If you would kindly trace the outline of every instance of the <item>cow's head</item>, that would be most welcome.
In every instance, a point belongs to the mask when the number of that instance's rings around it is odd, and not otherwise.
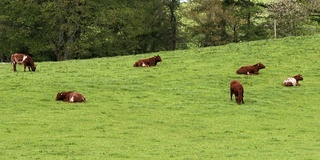
[[[56,101],[61,100],[65,99],[64,98],[64,96],[62,92],[58,92],[56,96],[56,100],[55,98]]]
[[[258,63],[253,66],[255,66],[259,69],[261,69],[265,68],[265,64],[264,66],[261,62]]]
[[[158,55],[154,56],[154,57],[157,63],[158,62],[162,62],[162,60],[160,56]]]
[[[301,81],[304,79],[303,78],[301,74],[299,74],[293,77],[294,78],[298,81],[302,80]]]
[[[32,66],[31,65],[31,70],[34,71],[36,70],[36,65]]]
[[[35,71],[36,69],[36,65],[34,63],[33,59],[29,56],[28,55],[24,63],[27,64],[25,65],[30,67],[32,71]]]
[[[242,101],[243,97],[242,95],[238,95],[236,98],[237,105],[238,103],[240,105]]]

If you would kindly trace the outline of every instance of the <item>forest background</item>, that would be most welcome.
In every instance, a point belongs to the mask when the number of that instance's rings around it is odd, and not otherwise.
[[[187,2],[178,0],[107,0],[0,0],[0,61],[9,62],[11,53],[25,53],[34,57],[35,61],[58,61],[72,59],[86,59],[90,58],[140,54],[153,52],[202,47],[215,46],[241,42],[281,37],[319,34],[320,12],[320,0],[240,0],[188,0]]]

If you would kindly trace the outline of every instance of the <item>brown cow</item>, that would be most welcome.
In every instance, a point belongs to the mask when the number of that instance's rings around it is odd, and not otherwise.
[[[284,86],[299,86],[301,85],[297,82],[301,80],[302,82],[303,78],[301,74],[297,74],[299,75],[296,75],[292,77],[288,78],[283,81]]]
[[[61,100],[63,101],[67,101],[72,103],[75,102],[85,102],[86,100],[86,99],[82,94],[78,92],[69,91],[67,92],[58,92],[55,99],[57,101]]]
[[[251,66],[243,66],[236,71],[237,74],[248,74],[246,75],[255,74],[259,74],[259,70],[262,69],[266,68],[265,67],[265,65],[264,65],[260,62],[256,64]]]
[[[28,67],[29,71],[34,71],[36,70],[36,65],[34,63],[33,59],[28,55],[20,53],[16,53],[11,55],[11,63],[13,64],[13,68],[14,72],[18,71],[16,69],[16,65],[19,64],[24,64],[24,72],[26,71],[26,67]],[[31,70],[30,69],[31,67]]]
[[[160,56],[158,55],[151,58],[143,59],[137,61],[133,66],[134,67],[143,67],[156,66],[158,62],[162,62],[162,60]]]
[[[244,89],[242,85],[239,81],[235,80],[233,80],[230,84],[230,96],[232,101],[232,97],[233,93],[235,95],[237,104],[239,104],[240,106],[241,102],[244,104],[244,99],[243,101],[244,94],[243,96],[244,92]]]

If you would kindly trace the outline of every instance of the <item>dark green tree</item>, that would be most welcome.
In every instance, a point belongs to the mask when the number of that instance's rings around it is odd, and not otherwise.
[[[219,0],[195,0],[190,3],[191,7],[186,11],[186,16],[190,19],[192,24],[189,28],[191,33],[193,37],[198,37],[199,42],[199,46],[203,47],[226,44],[230,42],[230,36],[227,32],[227,21],[230,14],[225,10],[223,10],[222,2]]]
[[[8,61],[11,54],[15,52],[22,52],[30,54],[37,48],[42,48],[42,40],[38,33],[41,32],[43,20],[37,15],[42,15],[38,7],[38,3],[34,1],[12,0],[2,0],[0,3],[0,47],[3,49],[1,55],[3,60]]]
[[[107,1],[103,0],[86,1],[82,0],[40,0],[36,1],[30,0],[4,0],[0,2],[0,24],[1,46],[7,54],[2,57],[7,57],[13,52],[22,52],[32,54],[36,60],[64,60],[76,58],[85,58],[122,55],[144,53],[166,50],[176,50],[177,43],[181,43],[179,37],[179,18],[176,13],[179,4],[179,0],[149,0],[145,1],[135,0],[111,0]]]
[[[262,16],[263,10],[265,10],[266,6],[265,4],[252,1],[253,0],[223,0],[223,5],[224,9],[228,10],[230,14],[231,18],[229,18],[229,23],[232,27],[233,32],[234,42],[243,41],[248,41],[262,39],[266,38],[266,32],[263,26],[266,18]]]
[[[138,49],[138,53],[140,50],[140,53],[153,52],[164,50],[175,50],[178,42],[180,44],[179,35],[178,37],[179,18],[176,14],[176,11],[179,6],[179,2],[176,0],[165,0],[161,1],[157,0],[151,0],[148,2],[143,2],[143,16],[141,20],[144,32],[137,36],[139,42]]]
[[[57,60],[62,60],[79,57],[87,48],[83,46],[80,42],[82,37],[88,32],[92,31],[92,25],[94,22],[95,17],[98,10],[96,10],[98,5],[94,2],[90,1],[75,0],[71,1],[67,0],[55,0],[53,1],[48,1],[42,4],[42,17],[45,21],[43,30],[42,35],[44,39],[46,39],[50,46],[56,56]]]

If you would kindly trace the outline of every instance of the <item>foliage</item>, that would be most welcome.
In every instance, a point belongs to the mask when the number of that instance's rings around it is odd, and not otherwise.
[[[41,29],[42,19],[37,15],[41,15],[37,7],[37,3],[31,0],[30,3],[25,3],[24,1],[14,0],[4,0],[0,2],[1,6],[0,13],[0,41],[1,41],[0,45],[2,50],[2,54],[6,53],[6,56],[2,56],[3,59],[7,61],[10,53],[17,52],[25,52],[25,53],[29,52],[29,46],[34,46],[41,47],[41,41],[37,40],[40,37],[38,33]],[[34,37],[34,41],[30,41],[30,37]]]
[[[241,0],[236,1],[234,0],[227,0],[223,1],[217,0],[204,0],[206,1],[198,0],[193,0],[187,8],[185,12],[186,17],[193,21],[194,25],[190,26],[190,32],[195,36],[199,38],[201,46],[223,45],[231,42],[248,41],[260,39],[265,39],[266,35],[264,29],[261,27],[262,23],[256,23],[262,20],[257,16],[262,13],[263,5],[254,2]]]
[[[137,0],[119,1],[115,0],[107,1],[100,0],[90,1],[77,0],[73,1],[65,0],[41,1],[31,1],[5,0],[0,3],[0,23],[1,47],[5,53],[2,57],[8,57],[14,52],[21,52],[34,55],[35,59],[40,60],[63,60],[79,58],[86,58],[121,55],[152,52],[162,50],[174,50],[179,41],[177,33],[178,23],[178,19],[172,20],[180,1],[174,0],[159,1],[155,0],[141,1]]]
[[[305,8],[307,8],[308,12],[309,10],[309,15],[311,19],[311,20],[316,21],[319,25],[320,21],[320,0],[305,1],[301,1],[301,0],[298,2],[302,3]]]
[[[226,32],[226,25],[225,27],[226,20],[225,18],[226,14],[222,8],[222,4],[220,0],[194,0],[191,4],[186,12],[185,11],[186,16],[194,22],[194,25],[189,27],[190,30],[193,36],[199,37],[199,36],[203,38],[201,38],[199,43],[201,47],[206,47],[208,46],[225,44],[228,42],[228,35]]]
[[[296,0],[281,0],[281,1],[271,4],[269,8],[271,15],[270,13],[271,20],[276,20],[277,30],[279,30],[280,31],[278,35],[279,37],[294,36],[301,35],[305,33],[304,30],[305,29],[304,24],[306,24],[309,22],[308,11],[303,5]]]
[[[287,0],[271,3],[271,0],[192,0],[183,3],[179,0],[149,0],[145,1],[137,0],[96,0],[92,1],[84,0],[37,0],[1,0],[0,5],[0,46],[1,50],[0,61],[10,61],[9,56],[15,52],[21,52],[29,54],[37,61],[50,61],[74,59],[84,59],[98,57],[128,55],[133,55],[161,51],[168,51],[190,47],[202,47],[222,45],[230,43],[266,39],[273,37],[274,18],[278,19],[278,26],[277,31],[280,37],[313,34],[318,33],[319,11],[319,0],[309,1],[294,0],[292,4]]]
[[[14,73],[10,64],[0,64],[0,73],[3,77],[0,89],[1,114],[0,133],[0,159],[7,159],[317,159],[320,155],[318,150],[320,129],[319,120],[320,110],[318,106],[319,85],[319,35],[304,37],[292,37],[274,40],[266,40],[195,49],[153,53],[133,56],[122,56],[84,60],[72,60],[60,62],[37,62],[37,72],[23,72],[22,66],[17,66],[18,72]],[[71,104],[54,100],[57,91],[77,90],[85,95],[88,101],[83,104]],[[229,84],[232,79],[238,79],[244,86],[244,105],[239,106],[234,101],[230,101]],[[259,75],[252,76],[238,75],[234,72],[241,66],[253,64],[260,61],[266,65],[266,69],[261,70]],[[157,67],[143,68],[131,67],[136,60],[153,56],[158,53],[164,59]],[[282,87],[282,80],[299,73],[305,76],[299,87]]]

